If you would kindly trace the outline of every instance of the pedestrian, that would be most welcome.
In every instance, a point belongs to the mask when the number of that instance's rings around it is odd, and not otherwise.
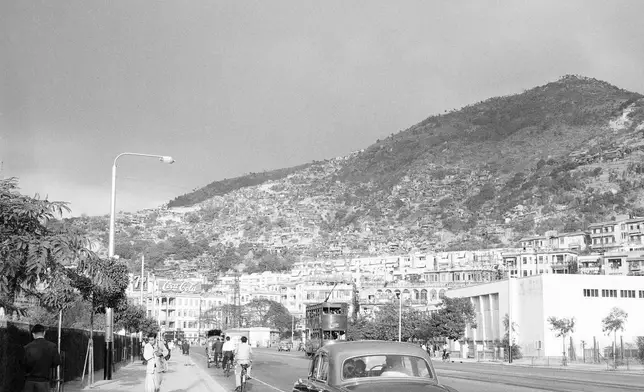
[[[161,383],[160,363],[158,358],[164,354],[158,349],[158,345],[155,334],[152,333],[148,335],[147,343],[144,348],[144,359],[146,362],[146,375],[144,387],[144,392],[159,392]]]
[[[213,344],[213,348],[215,355],[215,364],[216,368],[219,368],[219,364],[220,364],[223,351],[223,347],[224,343],[217,336],[215,343]]]
[[[61,365],[61,359],[55,344],[44,339],[45,331],[45,327],[40,324],[36,324],[31,331],[34,340],[24,347],[24,357],[23,362],[25,370],[25,383],[23,392],[49,392],[50,388],[51,374],[51,369]]]
[[[171,352],[170,351],[166,340],[165,339],[161,339],[160,341],[160,345],[159,349],[160,349],[163,355],[159,358],[159,360],[161,364],[161,371],[164,373],[168,371],[168,362],[171,356]]]
[[[185,342],[184,340],[183,347],[184,355],[189,355],[190,347],[190,345],[187,340]]]

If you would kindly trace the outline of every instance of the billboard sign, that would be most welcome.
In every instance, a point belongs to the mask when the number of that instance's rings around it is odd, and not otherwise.
[[[201,282],[196,282],[184,280],[160,280],[158,285],[159,289],[163,292],[193,293],[197,293],[201,292]]]

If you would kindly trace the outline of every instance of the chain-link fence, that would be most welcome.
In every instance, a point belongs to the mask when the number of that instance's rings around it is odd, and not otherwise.
[[[605,370],[639,371],[644,372],[644,362],[639,357],[638,349],[616,349],[616,360],[613,359],[612,347],[608,347],[602,350],[596,349],[587,349],[582,351],[581,355],[563,356],[546,356],[536,355],[513,357],[513,364],[518,365],[541,367],[563,367]],[[508,362],[508,358],[506,350],[491,350],[479,351],[473,356],[468,356],[479,362]],[[452,358],[460,358],[460,351],[452,352]]]

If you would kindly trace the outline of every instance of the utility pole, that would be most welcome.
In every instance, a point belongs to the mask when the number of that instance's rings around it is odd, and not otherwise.
[[[143,306],[143,302],[144,292],[143,288],[144,270],[144,255],[142,255],[141,261],[140,290],[140,305]],[[146,316],[147,314],[147,306],[146,308]]]
[[[236,270],[235,274],[234,293],[234,321],[233,325],[237,328],[241,328],[241,318],[240,283],[240,272]]]
[[[203,293],[200,293],[199,301],[199,305],[198,324],[198,334],[197,339],[199,344],[201,340],[201,327],[202,307],[202,297]]]
[[[513,322],[512,315],[512,294],[513,296],[512,287],[512,279],[508,274],[508,342],[508,355],[509,363],[512,363],[513,360],[512,355],[512,345],[513,347],[512,340],[513,340],[512,331]]]

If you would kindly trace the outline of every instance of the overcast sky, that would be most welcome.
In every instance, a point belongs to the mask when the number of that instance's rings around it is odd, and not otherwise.
[[[22,193],[48,195],[50,200],[70,201],[73,214],[108,214],[112,160],[122,151],[174,156],[176,164],[164,165],[152,159],[125,157],[118,160],[117,210],[133,211],[153,207],[216,180],[345,155],[436,114],[494,96],[514,93],[555,80],[565,74],[580,74],[601,79],[631,91],[644,92],[644,35],[641,30],[644,1],[519,1],[382,1],[376,0],[354,1],[214,1],[0,1],[0,158],[3,177],[18,176]]]

